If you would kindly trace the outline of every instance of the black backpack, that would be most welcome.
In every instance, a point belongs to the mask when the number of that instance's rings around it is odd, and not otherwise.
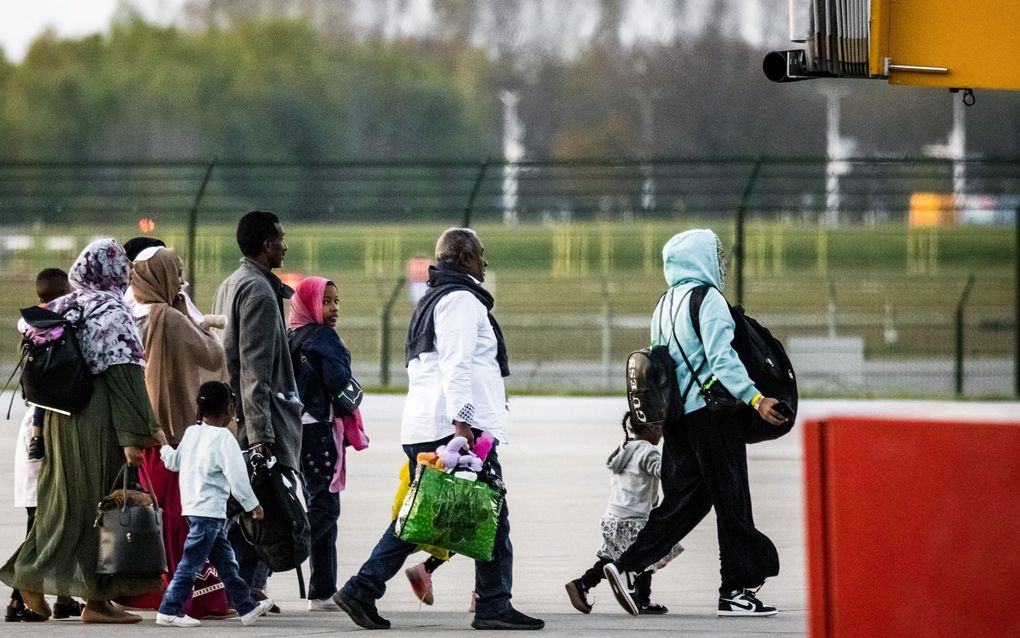
[[[632,422],[636,424],[665,426],[673,423],[683,416],[683,408],[675,372],[676,366],[667,346],[657,345],[632,352],[627,359],[627,392],[628,406]]]
[[[20,366],[21,370],[20,382],[23,396],[30,404],[65,413],[75,413],[87,406],[92,394],[94,377],[81,352],[76,332],[77,326],[83,322],[73,324],[61,314],[33,305],[20,311],[24,320],[34,328],[45,329],[63,326],[63,333],[58,337],[42,343],[36,343],[27,337],[23,338],[21,346],[22,357],[8,381],[8,385]]]
[[[240,517],[240,526],[247,541],[252,544],[258,557],[267,564],[274,573],[299,568],[310,552],[310,527],[305,510],[297,496],[297,491],[300,479],[296,471],[277,464],[270,468],[253,464],[252,487],[264,511],[264,518],[257,521],[246,515]]]
[[[734,336],[731,344],[758,390],[765,396],[777,398],[788,404],[795,414],[779,427],[765,422],[755,410],[746,404],[739,404],[734,415],[746,430],[745,441],[750,444],[778,438],[790,432],[794,426],[798,404],[798,394],[796,376],[782,343],[772,335],[770,331],[754,319],[746,315],[742,306],[728,306],[735,325]],[[706,284],[695,287],[691,292],[689,307],[691,320],[696,334],[701,341],[699,314],[705,295],[711,286]]]
[[[669,350],[668,345],[655,345],[632,352],[627,359],[627,391],[628,407],[632,423],[664,427],[678,421],[683,415],[684,396],[681,395],[676,376],[676,364]],[[660,305],[667,293],[663,293],[659,301]]]

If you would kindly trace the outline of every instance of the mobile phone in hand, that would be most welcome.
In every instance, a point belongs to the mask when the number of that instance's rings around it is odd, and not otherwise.
[[[794,415],[794,411],[785,401],[779,400],[773,407],[774,410],[782,415],[786,419],[791,419]]]

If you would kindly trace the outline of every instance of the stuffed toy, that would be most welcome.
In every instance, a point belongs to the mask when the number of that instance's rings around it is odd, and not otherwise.
[[[458,436],[450,440],[448,444],[441,446],[436,450],[436,454],[445,468],[451,471],[455,471],[459,469],[469,469],[475,472],[480,472],[482,469],[482,460],[474,453],[470,451],[466,454],[461,451],[467,444],[467,438]]]
[[[416,460],[418,464],[429,466],[441,471],[445,469],[443,463],[435,452],[422,452],[417,455]]]
[[[483,432],[476,440],[472,448],[472,452],[480,458],[484,462],[494,445],[494,437],[488,432]]]

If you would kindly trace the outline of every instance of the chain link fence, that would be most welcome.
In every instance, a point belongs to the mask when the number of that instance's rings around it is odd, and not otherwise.
[[[235,221],[249,209],[271,209],[283,219],[289,249],[283,269],[286,279],[319,273],[341,283],[341,334],[352,349],[357,373],[367,384],[403,385],[403,335],[412,306],[407,275],[410,260],[431,256],[436,236],[447,226],[471,224],[485,241],[497,314],[506,332],[513,372],[507,384],[516,392],[620,392],[624,358],[648,342],[648,316],[664,286],[659,250],[670,236],[687,228],[708,227],[719,233],[730,252],[728,299],[742,303],[787,344],[805,392],[815,396],[931,396],[1005,397],[1017,394],[1017,208],[1020,203],[1020,160],[951,161],[874,159],[841,160],[738,158],[709,160],[529,162],[129,163],[0,163],[0,368],[9,372],[18,358],[17,309],[34,303],[34,273],[47,266],[67,267],[93,236],[159,236],[182,255],[198,306],[209,309],[216,286],[236,265]]]

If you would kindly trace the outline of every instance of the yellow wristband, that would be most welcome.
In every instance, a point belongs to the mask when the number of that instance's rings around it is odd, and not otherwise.
[[[755,409],[757,409],[760,401],[763,397],[763,395],[759,392],[752,400],[750,404]]]

